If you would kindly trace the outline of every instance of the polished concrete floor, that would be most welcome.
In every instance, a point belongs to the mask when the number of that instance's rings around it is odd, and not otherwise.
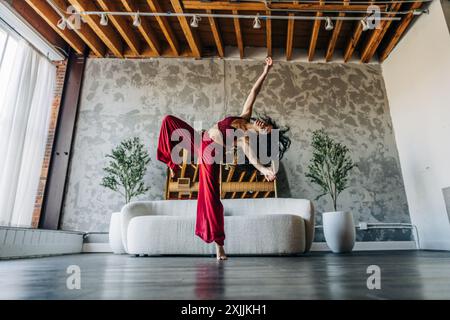
[[[450,299],[450,252],[408,251],[356,252],[344,255],[317,252],[297,257],[232,257],[227,261],[220,262],[211,257],[142,257],[120,256],[109,254],[86,254],[30,259],[0,261],[0,299]],[[381,289],[368,290],[367,285],[367,268],[370,264],[380,266],[381,278]],[[81,289],[68,290],[66,282],[69,276],[66,269],[73,264],[80,267]]]

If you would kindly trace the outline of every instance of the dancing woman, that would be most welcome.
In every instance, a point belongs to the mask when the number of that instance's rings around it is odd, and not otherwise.
[[[157,159],[167,164],[173,179],[180,166],[172,161],[171,153],[173,148],[179,142],[171,140],[172,133],[178,129],[177,133],[182,136],[184,146],[189,145],[191,154],[197,152],[199,159],[199,181],[197,207],[197,214],[195,234],[208,243],[215,242],[217,259],[222,260],[227,259],[224,248],[225,235],[223,206],[220,199],[220,187],[219,180],[220,164],[210,160],[215,156],[214,152],[204,152],[207,148],[211,151],[211,144],[216,144],[224,148],[227,136],[236,129],[241,129],[244,133],[250,130],[259,134],[270,134],[272,129],[279,129],[279,147],[280,151],[279,159],[290,146],[290,140],[286,135],[288,128],[280,129],[270,117],[266,116],[256,119],[252,118],[253,106],[257,96],[273,64],[272,58],[268,57],[263,72],[254,85],[245,103],[240,116],[230,116],[221,120],[208,130],[201,133],[201,139],[195,139],[195,135],[199,134],[188,124],[182,120],[170,115],[164,117],[160,131],[157,155]],[[250,162],[268,181],[272,181],[277,177],[272,167],[267,167],[261,164],[256,155],[256,151],[250,147],[248,137],[244,136],[235,140],[236,146],[241,147]]]

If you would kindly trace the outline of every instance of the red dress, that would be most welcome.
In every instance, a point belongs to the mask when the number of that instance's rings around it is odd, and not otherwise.
[[[223,206],[220,199],[220,189],[219,178],[220,168],[219,163],[212,163],[211,158],[215,156],[214,152],[204,152],[206,148],[215,142],[209,138],[207,132],[201,133],[201,139],[195,139],[195,135],[199,134],[190,125],[178,118],[169,115],[164,117],[161,128],[159,138],[157,154],[157,159],[165,163],[176,172],[178,165],[173,162],[171,156],[171,150],[180,142],[171,140],[172,133],[177,129],[186,129],[179,132],[186,146],[189,146],[191,156],[197,151],[199,170],[199,185],[197,205],[197,213],[195,234],[208,243],[215,242],[220,245],[224,245],[225,234],[224,229],[224,219]],[[226,141],[227,129],[234,129],[231,125],[232,122],[241,117],[227,117],[217,123],[218,127],[222,134],[223,141]]]

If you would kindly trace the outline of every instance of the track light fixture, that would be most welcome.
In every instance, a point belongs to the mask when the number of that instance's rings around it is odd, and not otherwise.
[[[141,19],[139,13],[136,13],[133,19],[133,25],[134,27],[138,27],[141,26]]]
[[[198,24],[201,19],[202,18],[196,15],[193,15],[191,19],[190,24],[191,27],[196,28],[198,27]]]
[[[429,10],[427,9],[415,9],[412,11],[413,15],[420,15],[424,13],[427,14],[429,13]]]
[[[367,18],[365,18],[360,21],[360,22],[362,25],[362,31],[366,31],[370,28],[368,22],[367,23]]]
[[[261,24],[260,20],[258,16],[256,16],[253,23],[253,28],[255,29],[259,29],[261,28]]]
[[[58,21],[57,26],[58,28],[62,30],[65,30],[67,26],[67,20],[63,17]]]
[[[109,25],[108,24],[108,19],[107,15],[103,13],[102,15],[101,13],[100,25],[105,26]]]
[[[333,30],[334,26],[332,21],[330,17],[327,17],[326,20],[325,28],[328,32],[329,31]]]

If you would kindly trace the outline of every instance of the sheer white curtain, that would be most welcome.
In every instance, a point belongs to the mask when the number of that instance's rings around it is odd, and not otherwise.
[[[31,225],[32,217],[46,144],[56,72],[55,67],[44,57],[39,54],[26,42],[0,28],[0,225],[19,226],[29,227]]]

